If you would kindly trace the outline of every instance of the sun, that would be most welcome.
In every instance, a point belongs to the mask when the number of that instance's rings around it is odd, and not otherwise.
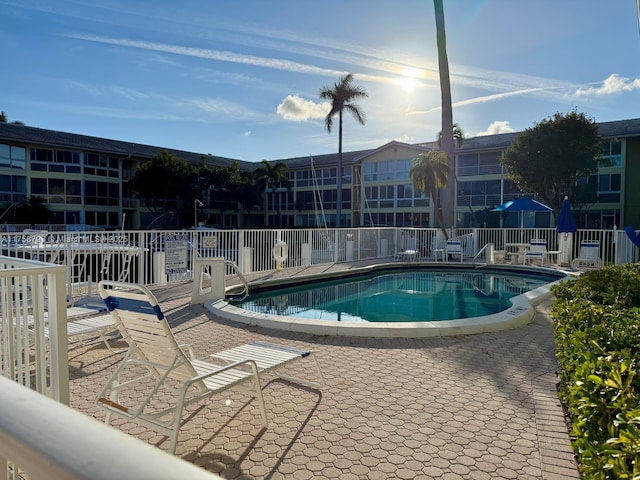
[[[420,69],[412,67],[403,67],[400,73],[402,76],[394,81],[406,92],[410,93],[416,89],[417,87],[421,85],[420,79],[422,75],[422,73]]]

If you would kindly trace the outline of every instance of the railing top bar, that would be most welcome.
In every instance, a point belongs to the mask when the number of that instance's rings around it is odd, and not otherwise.
[[[0,265],[10,266],[12,268],[6,269],[0,269],[0,275],[7,276],[15,276],[17,271],[20,275],[32,274],[41,274],[43,269],[48,273],[53,273],[59,270],[62,271],[66,271],[66,266],[38,261],[37,260],[21,259],[17,259],[14,257],[0,256]]]
[[[166,453],[159,449],[89,417],[6,378],[0,376],[0,447],[4,457],[10,459],[26,469],[29,478],[37,479],[56,478],[105,480],[115,478],[157,479],[162,478],[183,478],[209,480],[217,479],[221,477]]]

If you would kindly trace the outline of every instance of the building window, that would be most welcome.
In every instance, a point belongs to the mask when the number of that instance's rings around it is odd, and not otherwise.
[[[397,159],[395,160],[387,160],[376,162],[368,162],[363,164],[363,177],[365,182],[389,181],[398,180],[405,180],[408,178],[409,174],[411,159]]]
[[[462,182],[458,182],[457,199],[457,204],[460,206],[496,206],[501,204],[501,180],[480,180],[482,181]]]
[[[310,177],[310,171],[308,170],[303,170],[301,171],[296,171],[295,173],[296,183],[295,182],[296,187],[302,187],[311,186],[312,184],[309,177]]]
[[[45,199],[47,203],[56,204],[81,204],[81,180],[73,180],[61,178],[31,178],[31,195],[36,195]]]
[[[24,176],[0,175],[0,205],[16,203],[26,200],[26,177]]]
[[[598,176],[598,203],[616,203],[620,202],[621,174],[602,174]]]
[[[86,157],[84,165],[84,171],[85,175],[93,175],[103,177],[118,178],[118,158],[89,153]]]
[[[397,207],[411,207],[413,203],[413,199],[414,195],[413,186],[410,184],[403,185],[397,185]]]
[[[39,171],[56,173],[77,174],[81,174],[81,169],[80,165],[82,156],[80,152],[74,151],[34,148],[30,149],[31,169],[34,171]]]
[[[601,148],[601,157],[599,161],[599,168],[612,167],[618,167],[622,166],[622,141],[615,139],[609,139],[603,141]]]
[[[112,183],[93,181],[85,181],[85,205],[111,205],[115,206],[119,204],[119,185],[116,183]]]
[[[493,152],[467,154],[462,154],[458,156],[458,176],[472,176],[500,174],[502,173],[502,168],[500,161],[501,151],[495,151]]]
[[[26,166],[26,150],[21,147],[0,144],[0,168],[8,168],[25,170]]]

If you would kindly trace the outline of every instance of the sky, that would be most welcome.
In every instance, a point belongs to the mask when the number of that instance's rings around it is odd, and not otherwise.
[[[427,0],[180,0],[0,0],[0,108],[12,122],[18,120],[31,126],[214,155],[253,162],[334,153],[338,150],[337,121],[329,134],[324,121],[331,106],[319,98],[320,89],[333,86],[343,74],[354,73],[354,84],[364,89],[368,96],[357,103],[367,118],[364,126],[345,113],[343,151],[377,148],[393,140],[410,143],[435,141],[441,128],[440,94],[433,1]],[[583,112],[597,122],[640,118],[640,36],[636,0],[443,0],[455,121],[468,137],[523,130],[556,113]]]

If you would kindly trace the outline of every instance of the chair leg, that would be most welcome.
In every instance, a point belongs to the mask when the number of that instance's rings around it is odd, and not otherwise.
[[[263,426],[265,429],[268,425],[268,419],[260,380],[258,371],[257,366],[255,362],[251,362],[251,367],[254,379],[253,382],[255,394],[257,399],[259,403],[260,409],[263,419]]]
[[[281,379],[299,384],[305,386],[313,388],[321,388],[324,384],[324,378],[321,371],[319,364],[316,357],[313,352],[309,352],[308,359],[312,359],[314,363],[319,382],[314,382],[280,373],[276,370],[274,373]]]

